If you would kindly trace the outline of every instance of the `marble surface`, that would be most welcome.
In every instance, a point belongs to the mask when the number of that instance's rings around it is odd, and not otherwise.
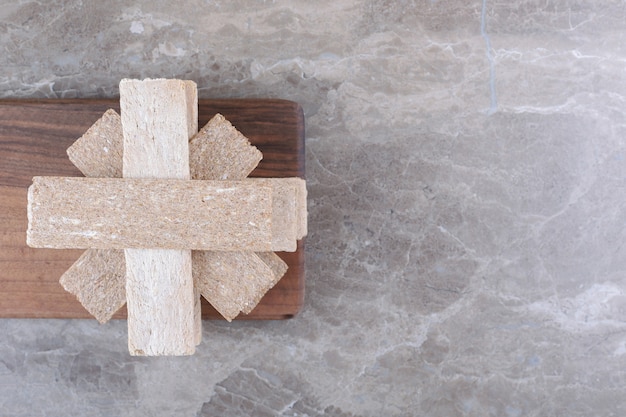
[[[626,66],[626,4],[620,0],[525,0],[506,2],[468,0],[266,1],[261,0],[161,2],[0,0],[0,97],[113,97],[122,77],[178,77],[197,81],[201,97],[281,97],[299,102],[307,113],[306,154],[310,219],[307,255],[307,291],[304,310],[293,320],[276,322],[204,322],[204,340],[195,356],[182,358],[132,358],[127,354],[125,321],[99,325],[93,320],[0,320],[0,413],[4,416],[133,416],[138,415],[239,416],[626,416]]]

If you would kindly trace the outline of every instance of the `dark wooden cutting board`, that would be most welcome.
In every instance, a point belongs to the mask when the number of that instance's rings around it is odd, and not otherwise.
[[[64,291],[58,281],[61,275],[82,254],[81,250],[62,250],[34,249],[26,246],[27,213],[27,189],[34,176],[83,176],[67,158],[66,149],[79,137],[109,108],[119,109],[119,100],[42,100],[32,101],[0,100],[0,317],[25,318],[91,318],[74,296]],[[203,126],[215,113],[221,113],[263,153],[263,159],[251,176],[260,177],[304,177],[304,119],[301,107],[296,103],[284,100],[245,99],[241,100],[199,100],[199,126]],[[269,291],[251,314],[239,318],[262,319],[282,319],[294,316],[302,306],[304,295],[304,245],[301,241],[295,253],[278,253],[289,265],[288,272],[273,289]],[[203,299],[203,318],[217,318],[222,317]],[[114,318],[126,318],[126,312],[124,307]]]

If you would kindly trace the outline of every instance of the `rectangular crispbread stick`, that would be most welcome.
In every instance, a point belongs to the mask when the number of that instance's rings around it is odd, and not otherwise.
[[[224,250],[295,251],[295,216],[293,204],[285,201],[295,198],[295,189],[280,179],[262,184],[257,181],[192,181],[149,179],[107,179],[48,177],[35,177],[29,191],[29,228],[27,232],[27,243],[33,247],[60,248],[93,248],[108,249],[134,248]],[[280,199],[286,202],[277,207],[274,202]],[[284,228],[286,234],[279,234]]]
[[[122,211],[112,210],[117,216],[101,220],[101,224],[109,224],[114,227],[108,232],[111,236],[127,227],[128,222],[124,217],[134,212],[138,214],[146,203],[152,208],[159,207],[158,203],[164,196],[165,190],[141,190],[141,184],[129,184],[138,181],[143,185],[146,178],[161,178],[176,179],[179,184],[190,179],[188,141],[197,131],[197,89],[195,83],[188,81],[159,79],[155,80],[121,80],[120,85],[120,101],[123,142],[123,180],[112,179],[100,181],[127,182],[119,194],[101,189],[95,179],[96,184],[86,187],[102,194],[100,198],[84,194],[83,201],[99,201],[98,205],[83,209],[96,217],[102,213],[102,207],[108,205],[101,198],[109,199],[108,207],[115,208],[125,207]],[[128,344],[131,355],[186,355],[193,354],[201,336],[201,323],[199,297],[193,286],[191,248],[132,249],[133,245],[125,245],[126,287],[128,314]],[[84,224],[91,228],[89,232],[102,233],[96,226],[97,219],[88,218]],[[156,225],[134,219],[133,224],[155,230]],[[133,194],[141,199],[127,201],[128,194]],[[122,219],[116,225],[113,218]],[[148,193],[153,200],[146,198]]]

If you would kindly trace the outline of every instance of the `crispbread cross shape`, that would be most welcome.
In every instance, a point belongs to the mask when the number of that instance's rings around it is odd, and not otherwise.
[[[180,179],[190,178],[211,185],[217,180],[238,185],[256,167],[263,155],[219,113],[196,134],[192,119],[197,119],[197,103],[195,84],[187,81],[169,80],[123,80],[120,84],[122,119],[114,110],[109,110],[79,139],[68,150],[69,159],[89,178],[113,178],[126,177],[128,164],[135,164],[134,157],[141,163],[144,143],[139,143],[140,150],[129,156],[127,135],[142,135],[160,122],[153,119],[169,109],[159,101],[174,89],[180,99],[178,106],[186,106],[186,111],[180,112],[186,133],[191,139],[180,147],[188,146],[187,178],[183,161]],[[171,254],[184,260],[169,274],[173,276],[182,268],[189,276],[185,291],[185,301],[194,305],[187,306],[183,325],[188,330],[168,335],[169,329],[159,329],[160,324],[153,322],[154,317],[142,317],[134,321],[141,329],[131,332],[132,310],[129,304],[129,349],[132,355],[169,355],[192,354],[201,337],[199,299],[201,293],[229,322],[241,312],[248,314],[266,293],[286,273],[287,265],[272,251],[256,253],[247,249],[225,251],[207,250],[182,250],[164,249],[137,249],[139,264],[145,263],[144,251],[150,254],[151,263],[159,265],[163,258],[169,259]],[[75,295],[87,310],[101,322],[106,322],[127,301],[130,285],[128,262],[138,263],[130,249],[105,249],[88,249],[61,277],[60,282],[66,290]],[[272,210],[282,210],[281,217],[292,217],[284,224],[273,219],[271,234],[280,234],[285,227],[291,228],[291,234],[300,240],[306,233],[306,188],[303,180],[295,178],[244,180],[245,186],[276,188],[270,196]],[[29,222],[29,244],[38,237]],[[154,305],[138,314],[146,316],[162,305]],[[55,247],[48,241],[34,243],[39,247]],[[37,202],[29,200],[29,212],[38,208]],[[155,331],[164,334],[165,344],[153,335]],[[103,181],[91,180],[98,186],[109,187]],[[144,109],[146,103],[152,103],[153,110]],[[165,165],[171,157],[165,155]],[[146,285],[140,281],[139,288]],[[176,338],[185,340],[177,343]]]

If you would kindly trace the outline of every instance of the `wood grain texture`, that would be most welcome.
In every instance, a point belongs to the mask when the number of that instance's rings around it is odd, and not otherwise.
[[[70,250],[31,249],[26,246],[26,193],[34,175],[83,176],[68,158],[65,150],[111,107],[119,112],[118,100],[0,100],[0,317],[87,318],[91,317],[74,297],[62,288],[57,279],[81,256],[82,251]],[[263,152],[263,159],[250,176],[256,177],[304,177],[304,120],[300,105],[289,101],[258,99],[232,100],[199,100],[199,124],[204,125],[217,113],[221,113]],[[292,317],[300,310],[304,297],[304,241],[299,241],[296,253],[277,253],[289,266],[287,273],[266,295],[251,313],[238,319],[278,319]],[[203,319],[222,317],[203,299],[202,309]],[[126,312],[124,307],[113,318],[126,318]]]

